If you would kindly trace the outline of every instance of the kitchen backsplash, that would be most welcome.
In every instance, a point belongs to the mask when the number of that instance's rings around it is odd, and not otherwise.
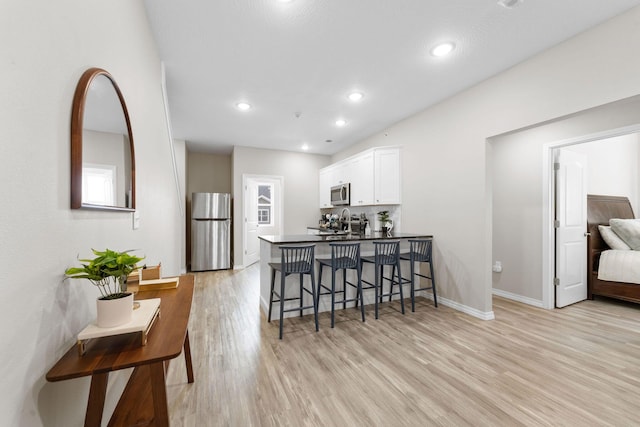
[[[389,211],[390,218],[392,219],[394,225],[393,230],[401,233],[401,205],[379,205],[375,206],[347,206],[352,216],[355,215],[359,216],[364,212],[373,231],[380,231],[380,225],[377,213],[381,211]],[[329,209],[320,209],[321,214],[333,213],[339,215],[342,211],[342,207],[336,207]]]

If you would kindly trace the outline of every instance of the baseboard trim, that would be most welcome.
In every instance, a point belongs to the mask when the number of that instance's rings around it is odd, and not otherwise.
[[[438,303],[449,307],[482,320],[494,320],[495,316],[493,311],[485,312],[448,299],[440,296],[438,296]],[[430,294],[425,294],[424,296],[429,299],[433,299],[433,296]]]
[[[498,296],[508,299],[523,303],[529,305],[540,308],[545,308],[542,300],[533,299],[533,298],[526,297],[516,294],[502,290],[493,288],[492,294]]]

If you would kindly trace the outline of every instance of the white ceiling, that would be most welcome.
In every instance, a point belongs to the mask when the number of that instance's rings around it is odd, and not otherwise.
[[[165,65],[168,96],[174,138],[186,140],[189,150],[211,152],[230,152],[233,145],[300,151],[304,142],[312,153],[333,154],[389,126],[626,10],[640,4],[640,0],[525,0],[511,9],[503,7],[494,0],[294,0],[287,4],[273,0],[144,0],[162,61]],[[429,55],[430,48],[442,41],[454,41],[457,47],[448,57],[438,58]],[[347,93],[357,89],[366,95],[358,104],[348,101]],[[234,106],[239,100],[249,102],[253,107],[249,112],[240,112]],[[334,123],[340,117],[348,121],[346,127],[338,128]]]

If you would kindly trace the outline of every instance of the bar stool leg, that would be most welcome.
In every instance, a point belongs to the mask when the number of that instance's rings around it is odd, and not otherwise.
[[[357,309],[358,303],[359,302],[360,302],[361,314],[363,323],[365,320],[364,303],[363,299],[362,284],[362,273],[361,266],[360,264],[358,269],[357,267],[357,275],[358,279],[357,288],[357,292],[355,304]]]
[[[304,277],[302,273],[299,274],[299,275],[300,299],[300,317],[303,317],[303,310],[302,308],[304,304],[303,303],[304,290],[303,285],[303,277]]]
[[[395,284],[394,278],[396,273],[396,266],[392,264],[391,280],[390,284],[389,301],[392,301],[393,292]]]
[[[314,303],[314,312],[315,324],[316,332],[320,331],[319,330],[318,313],[318,308],[317,304],[315,300],[316,288],[315,283],[314,272],[312,268],[310,273],[311,285],[311,290]]]
[[[343,299],[343,309],[346,309],[347,290],[346,285],[346,279],[347,269],[342,269],[343,277],[343,285],[342,289]]]
[[[280,298],[280,314],[279,335],[279,339],[282,339],[283,335],[283,327],[284,309],[284,305],[285,285],[285,281],[286,275],[282,272],[281,271],[281,275]]]
[[[438,307],[436,289],[434,274],[433,267],[433,260],[431,259],[429,263],[430,267],[430,278],[432,286],[432,290],[434,298],[435,307],[437,308]]]
[[[402,314],[405,314],[404,308],[403,287],[402,282],[402,278],[400,272],[400,265],[397,266],[397,276],[396,273],[396,265],[392,265],[391,283],[390,286],[389,301],[392,301],[393,291],[396,283],[395,281],[395,277],[398,277],[398,284],[400,291],[400,297],[402,310]],[[412,299],[412,308],[413,306],[413,281],[412,283],[411,291]]]
[[[331,328],[334,328],[335,320],[335,280],[336,270],[332,268],[331,289]]]
[[[400,263],[398,261],[397,268],[397,275],[400,292],[401,311],[404,316],[405,313],[405,309],[403,291],[401,271]],[[393,274],[392,276],[392,283],[393,281]],[[395,267],[394,265],[394,269],[395,271]]]
[[[379,298],[379,302],[381,303],[383,302],[383,298],[384,282],[383,276],[384,278],[384,265],[380,265],[379,268],[381,280],[380,287]]]
[[[268,313],[268,322],[272,321],[271,320],[271,318],[273,299],[274,285],[275,279],[275,275],[276,271],[273,267],[271,270],[271,280],[270,293],[270,297]]]
[[[417,286],[416,281],[415,274],[415,263],[414,261],[410,261],[411,265],[410,264],[411,283],[410,281],[411,291],[411,296],[412,312],[415,312],[415,295],[416,291],[415,290]]]
[[[374,289],[375,287],[375,301],[374,305],[375,319],[379,318],[378,310],[379,300],[379,293],[381,294],[383,292],[379,292],[378,286],[379,286],[379,275],[380,275],[379,271],[383,269],[381,265],[380,268],[374,268],[375,272]]]
[[[318,278],[319,276],[317,290],[317,294],[315,298],[316,302],[316,306],[319,307],[319,301],[321,289],[322,279],[323,264],[319,263],[319,273]]]

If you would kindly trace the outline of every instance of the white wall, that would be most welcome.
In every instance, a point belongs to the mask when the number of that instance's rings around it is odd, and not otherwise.
[[[80,281],[63,281],[63,269],[77,263],[77,256],[90,256],[90,248],[137,249],[151,263],[162,261],[165,274],[177,274],[181,268],[181,225],[161,94],[160,63],[141,0],[115,0],[106,2],[93,0],[5,0],[0,7],[0,38],[3,47],[0,68],[0,125],[2,131],[0,180],[2,191],[0,201],[0,282],[2,286],[0,313],[2,352],[0,356],[0,424],[8,426],[82,426],[88,393],[88,378],[48,384],[43,377],[61,355],[73,345],[78,332],[95,317],[96,288]],[[133,231],[131,213],[70,210],[70,124],[72,99],[78,79],[88,67],[102,67],[113,75],[124,95],[131,118],[136,158],[137,204],[141,217],[140,229]],[[115,374],[110,376],[106,415],[110,414],[115,403],[114,394],[128,376]]]
[[[626,196],[630,200],[634,213],[638,212],[638,195],[640,179],[639,159],[640,155],[640,138],[638,134],[632,134],[576,145],[569,148],[573,151],[585,153],[588,160],[587,183],[587,194]]]
[[[187,190],[186,181],[187,183],[187,157],[186,142],[183,140],[173,140],[173,145],[176,161],[176,166],[178,177],[178,184],[181,192],[176,196],[178,201],[182,206],[180,211],[181,215],[181,225],[179,225],[181,236],[181,258],[180,263],[181,269],[180,273],[186,273],[187,259],[187,244],[189,241],[187,237],[187,230],[185,224],[189,224],[186,194]]]
[[[439,104],[401,122],[335,156],[334,161],[373,146],[403,145],[403,195],[402,218],[404,232],[427,232],[435,235],[435,266],[440,296],[476,310],[487,318],[491,316],[492,195],[490,147],[485,143],[488,137],[543,122],[640,93],[640,57],[628,53],[640,51],[640,37],[637,30],[640,20],[640,8],[636,8],[549,50]],[[539,259],[533,268],[540,267],[540,246],[530,245],[521,248],[517,243],[513,250],[523,250],[523,257]],[[542,216],[542,198],[533,198],[530,207]],[[541,234],[541,222],[539,218],[528,232]]]
[[[319,186],[318,177],[318,170],[330,163],[330,158],[326,156],[274,150],[268,150],[243,147],[235,147],[232,156],[233,193],[234,203],[233,221],[234,239],[234,264],[238,266],[243,265],[243,203],[242,174],[284,176],[283,192],[284,196],[284,227],[283,234],[305,234],[307,226],[317,224],[320,212],[318,190]]]
[[[211,154],[188,151],[187,158],[188,165],[187,180],[187,187],[188,189],[187,200],[190,201],[192,192],[213,192],[230,193],[232,189],[231,162],[231,155]]]

